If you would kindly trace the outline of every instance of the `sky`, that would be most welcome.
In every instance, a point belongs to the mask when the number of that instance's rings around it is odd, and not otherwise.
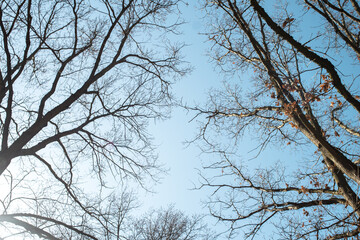
[[[193,115],[180,107],[173,108],[169,119],[164,120],[151,123],[149,131],[154,138],[154,142],[157,147],[160,162],[165,164],[165,168],[170,168],[169,173],[162,178],[162,183],[155,186],[154,190],[156,193],[146,193],[146,207],[158,207],[173,203],[180,209],[185,209],[190,212],[199,208],[200,204],[199,200],[200,194],[196,191],[190,191],[197,178],[197,172],[195,168],[201,167],[198,156],[200,152],[196,146],[186,146],[185,141],[193,138],[197,130],[197,126],[196,122],[190,122]],[[188,103],[203,102],[206,98],[207,88],[218,84],[218,79],[219,75],[213,69],[213,65],[209,62],[209,58],[206,54],[207,48],[206,37],[199,34],[201,30],[201,22],[196,16],[199,10],[195,8],[196,4],[192,3],[188,6],[184,5],[180,6],[183,17],[188,22],[181,26],[182,35],[180,39],[188,45],[182,51],[184,58],[194,69],[182,78],[172,86],[172,92],[176,98]]]
[[[154,192],[140,192],[142,205],[139,211],[144,212],[149,209],[165,207],[171,205],[189,215],[196,214],[208,214],[208,210],[202,203],[210,192],[202,190],[194,190],[194,186],[199,186],[199,171],[201,168],[201,152],[195,144],[186,145],[186,142],[194,138],[198,130],[198,123],[190,120],[194,117],[194,113],[181,108],[173,108],[171,118],[151,124],[149,131],[153,136],[159,157],[159,161],[171,170],[163,178],[160,183],[152,188]],[[223,77],[219,72],[215,70],[215,66],[210,60],[208,53],[210,46],[206,36],[201,34],[204,29],[204,22],[200,17],[203,13],[196,1],[189,1],[188,5],[180,5],[181,16],[186,22],[180,27],[181,33],[180,40],[186,44],[182,52],[185,59],[192,67],[192,71],[182,78],[172,86],[172,92],[177,99],[189,105],[201,104],[205,102],[211,88],[219,88],[222,84]],[[209,225],[215,224],[213,219],[206,219]],[[218,231],[224,230],[220,223],[217,226]]]
[[[174,108],[170,119],[156,122],[150,126],[150,132],[153,136],[156,144],[160,162],[170,169],[167,175],[162,179],[161,183],[153,187],[153,192],[140,192],[140,200],[142,204],[138,211],[142,213],[150,209],[165,207],[171,204],[177,209],[182,211],[189,215],[194,214],[208,214],[209,212],[203,202],[207,200],[212,191],[208,189],[194,190],[194,186],[199,186],[200,181],[199,174],[203,163],[217,157],[216,155],[202,154],[199,148],[194,144],[187,145],[185,142],[194,138],[198,130],[198,125],[196,121],[189,121],[194,117],[194,113],[180,108]],[[205,14],[199,7],[198,1],[188,1],[189,5],[180,5],[181,17],[188,22],[181,26],[182,34],[180,38],[188,45],[182,50],[185,58],[193,68],[192,72],[188,74],[173,85],[172,90],[176,98],[191,106],[205,103],[211,89],[220,89],[223,85],[225,77],[210,59],[209,52],[211,48],[211,44],[205,35],[201,34],[206,28],[206,19],[200,18]],[[279,151],[276,146],[269,146],[258,158],[246,161],[254,168],[285,159],[289,159],[286,164],[291,165],[294,170],[297,165],[293,163],[298,159],[298,155],[290,145]],[[250,159],[257,153],[252,150],[258,145],[252,136],[246,136],[241,146],[241,152]],[[209,216],[205,221],[218,232],[224,231],[229,227],[217,222]],[[241,75],[240,78],[235,77],[229,81],[245,85],[249,83],[246,75]],[[272,226],[268,226],[264,228],[265,232]]]
[[[156,209],[172,205],[177,209],[184,212],[189,215],[196,214],[209,214],[209,210],[204,203],[212,193],[212,189],[205,189],[195,190],[194,188],[200,186],[200,179],[199,174],[203,165],[217,158],[217,155],[203,154],[196,144],[186,144],[186,141],[192,140],[199,131],[197,120],[191,121],[195,114],[180,108],[173,108],[171,118],[164,121],[158,121],[150,126],[150,133],[153,135],[159,157],[159,161],[165,164],[165,167],[171,170],[164,176],[160,183],[152,188],[153,192],[139,191],[141,207],[137,210],[140,214],[151,209]],[[203,33],[206,28],[206,19],[202,18],[204,11],[200,9],[198,1],[188,1],[189,4],[180,6],[181,17],[187,22],[181,26],[182,35],[178,37],[187,44],[182,53],[188,63],[193,67],[193,71],[182,78],[172,86],[172,91],[177,99],[181,99],[187,105],[192,106],[205,103],[211,90],[215,89],[219,89],[224,86],[225,77],[211,60],[209,53],[211,48],[211,44]],[[255,165],[264,164],[264,157],[272,156],[272,160],[278,160],[283,156],[295,156],[287,151],[275,154],[271,148],[265,151],[259,159],[253,160],[249,163]],[[213,229],[218,233],[226,231],[229,226],[217,221],[213,218],[208,216],[204,221]],[[257,146],[249,135],[242,145],[242,151],[247,154]],[[232,79],[232,81],[249,84],[240,80],[247,80],[246,76],[242,76],[241,79]]]
[[[194,190],[200,183],[199,172],[204,164],[218,157],[215,155],[203,154],[196,144],[186,145],[186,141],[192,140],[199,130],[197,120],[191,121],[195,114],[179,107],[173,107],[170,119],[152,122],[149,127],[149,133],[153,136],[160,162],[170,171],[163,177],[160,183],[152,187],[152,192],[147,192],[141,189],[138,190],[140,208],[137,209],[137,214],[141,214],[152,209],[165,208],[170,205],[189,215],[196,214],[209,214],[208,208],[203,204],[212,192],[211,189]],[[193,70],[178,81],[172,87],[172,92],[177,99],[190,106],[205,103],[211,89],[219,89],[223,86],[224,76],[210,59],[209,52],[211,48],[211,43],[207,41],[207,37],[200,33],[205,31],[207,20],[200,17],[205,15],[196,0],[191,0],[186,4],[181,4],[178,11],[182,13],[180,17],[186,21],[180,28],[182,34],[176,39],[183,42],[187,45],[183,48],[182,54]],[[269,146],[256,160],[248,160],[254,167],[282,159],[290,159],[289,164],[293,163],[297,158],[297,153],[292,151],[291,145],[287,147],[280,152],[276,150],[274,146]],[[256,146],[252,136],[247,136],[241,146],[244,155],[250,153],[250,158],[257,153],[251,152]],[[215,219],[209,217],[204,219],[211,228],[218,232],[225,231],[227,227],[220,223],[216,224]],[[247,76],[242,75],[241,78],[234,77],[231,81],[248,85]]]

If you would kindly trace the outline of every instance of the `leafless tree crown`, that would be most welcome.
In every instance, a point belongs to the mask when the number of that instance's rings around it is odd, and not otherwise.
[[[251,239],[266,225],[272,223],[278,230],[275,238],[288,239],[330,239],[357,238],[360,232],[359,219],[360,215],[359,190],[360,179],[359,158],[359,122],[360,104],[359,100],[360,22],[360,8],[357,0],[333,0],[278,1],[275,8],[267,1],[250,0],[246,1],[215,0],[206,2],[204,6],[207,11],[211,28],[208,35],[213,45],[211,52],[214,59],[229,78],[235,78],[238,71],[242,81],[235,86],[229,82],[224,90],[213,91],[206,107],[196,107],[199,117],[205,116],[198,138],[204,140],[204,150],[219,153],[222,159],[206,167],[220,174],[213,178],[204,177],[203,187],[210,186],[216,189],[209,203],[212,214],[219,219],[229,223],[232,234],[238,230]],[[223,140],[239,143],[243,134],[249,134],[251,129],[261,140],[260,151],[274,142],[279,149],[293,146],[298,156],[304,156],[306,165],[297,165],[292,158],[284,159],[285,165],[302,166],[294,173],[290,173],[277,164],[251,171],[232,152],[241,152],[236,145],[226,145]],[[261,156],[268,164],[275,156]]]
[[[182,46],[170,44],[167,35],[176,33],[177,21],[165,25],[166,16],[177,8],[178,0],[5,0],[0,2],[0,168],[1,194],[0,237],[4,238],[36,236],[49,239],[119,239],[122,233],[121,224],[133,201],[124,193],[117,196],[105,188],[111,175],[121,184],[127,178],[135,179],[140,184],[144,184],[144,179],[156,178],[159,170],[150,137],[146,130],[149,119],[165,118],[172,99],[167,86],[185,71],[180,68],[179,50]]]
[[[212,231],[203,224],[202,217],[193,215],[193,217],[186,216],[184,213],[177,210],[170,206],[166,209],[161,209],[147,213],[145,214],[135,221],[134,225],[130,239],[135,240],[197,240],[207,240],[216,239]]]

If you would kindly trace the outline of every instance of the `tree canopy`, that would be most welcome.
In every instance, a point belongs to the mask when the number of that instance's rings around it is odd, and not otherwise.
[[[169,35],[175,33],[178,21],[165,23],[166,16],[177,8],[178,0],[103,0],[95,1],[73,0],[5,0],[0,3],[0,140],[0,171],[1,179],[0,232],[2,238],[21,237],[37,237],[49,239],[119,239],[123,233],[122,223],[127,212],[130,199],[120,186],[131,178],[144,187],[147,179],[156,179],[160,170],[146,126],[149,120],[167,117],[168,110],[172,97],[168,90],[169,83],[185,72],[180,67],[179,50],[181,46],[167,40]],[[118,190],[112,191],[107,187],[114,187]],[[116,180],[110,182],[110,175]],[[155,41],[162,42],[155,46]]]
[[[150,212],[137,219],[129,214],[137,206],[135,197],[126,187],[129,180],[145,189],[162,171],[148,131],[148,121],[166,118],[174,100],[168,86],[188,71],[179,54],[183,45],[173,41],[172,35],[179,34],[177,16],[181,0],[5,0],[0,2],[0,134],[0,239],[28,238],[59,239],[214,239],[199,217],[190,217],[172,208]],[[212,46],[209,50],[212,58],[226,78],[224,88],[211,91],[208,102],[203,105],[187,106],[200,122],[200,130],[195,140],[203,151],[218,155],[205,162],[200,188],[214,189],[208,203],[211,215],[228,226],[228,237],[256,238],[264,229],[271,238],[290,239],[358,239],[360,234],[360,205],[359,201],[360,167],[359,136],[360,90],[360,6],[357,0],[307,0],[289,1],[233,0],[201,0],[208,27],[205,31]],[[255,155],[248,156],[241,147],[250,137],[259,143]],[[277,160],[277,153],[289,149],[295,153]],[[253,167],[250,158],[256,159],[262,163]]]
[[[225,88],[212,92],[206,105],[193,108],[200,117],[205,116],[197,139],[201,140],[204,151],[219,153],[220,160],[208,163],[205,167],[215,175],[204,174],[202,187],[212,187],[216,189],[209,201],[212,216],[229,223],[230,235],[241,232],[245,237],[254,238],[268,224],[272,223],[278,238],[293,239],[340,239],[359,236],[359,187],[360,181],[359,156],[359,122],[360,104],[359,100],[360,22],[360,7],[356,0],[333,0],[279,1],[274,8],[274,2],[251,0],[246,1],[224,0],[205,1],[204,7],[209,16],[208,38],[213,44],[210,53],[228,79]],[[246,159],[246,154],[241,152],[241,141],[250,134],[260,141],[257,157],[267,162],[254,169]],[[261,156],[261,152],[275,145],[278,151],[291,147],[297,157],[286,157],[275,163],[276,153],[272,156]]]
[[[136,240],[206,240],[216,239],[214,234],[202,221],[202,217],[200,216],[194,215],[190,217],[185,215],[183,212],[177,210],[172,206],[170,206],[166,209],[160,209],[145,213],[137,219],[133,219],[133,227],[129,239]]]

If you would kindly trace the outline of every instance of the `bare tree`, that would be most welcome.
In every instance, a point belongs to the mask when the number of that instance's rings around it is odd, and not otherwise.
[[[360,38],[359,32],[360,10],[358,2],[351,0],[323,0],[281,1],[274,9],[265,1],[208,0],[204,5],[212,27],[209,32],[209,40],[213,42],[212,54],[217,63],[228,76],[236,78],[238,72],[251,79],[235,84],[227,83],[224,90],[213,91],[206,107],[195,107],[199,117],[205,116],[198,139],[202,139],[204,150],[219,153],[221,157],[219,161],[210,163],[205,167],[220,174],[212,178],[205,174],[203,185],[216,188],[209,202],[212,216],[229,223],[232,234],[242,229],[245,237],[254,238],[261,228],[267,224],[273,223],[281,239],[329,239],[358,238],[360,231],[359,219],[360,215],[359,192],[360,176],[359,161],[359,115],[360,111],[359,82]],[[247,134],[257,135],[260,142],[258,152],[275,143],[279,149],[290,145],[304,161],[298,165],[290,157],[277,164],[252,170],[237,156],[240,139]],[[300,168],[292,173],[282,165]],[[263,161],[271,162],[271,156],[262,156]]]
[[[112,175],[118,185],[130,178],[143,185],[145,179],[156,178],[159,170],[149,134],[146,129],[149,120],[165,117],[171,101],[168,87],[172,80],[185,72],[178,67],[181,62],[178,55],[181,45],[172,45],[167,39],[168,34],[176,33],[177,22],[165,24],[166,16],[174,10],[179,0],[102,0],[97,1],[78,0],[6,0],[0,2],[0,124],[1,136],[0,165],[1,197],[0,234],[3,239],[31,236],[50,239],[120,239],[122,222],[132,201],[121,194],[118,198],[107,187],[115,187],[109,180]]]
[[[147,213],[138,219],[134,219],[134,224],[131,228],[133,233],[127,239],[138,240],[190,240],[201,239],[205,240],[216,239],[214,235],[211,230],[204,225],[202,221],[202,217],[198,216],[188,217],[183,212],[176,210],[172,207],[165,209],[166,210],[161,209]]]

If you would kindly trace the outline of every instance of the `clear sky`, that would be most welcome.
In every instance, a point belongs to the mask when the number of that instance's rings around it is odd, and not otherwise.
[[[195,114],[192,112],[188,112],[183,109],[178,108],[174,108],[170,119],[152,124],[150,130],[154,137],[155,142],[158,146],[159,159],[166,167],[170,168],[168,175],[164,176],[161,183],[153,188],[155,193],[140,192],[142,206],[140,212],[155,208],[165,207],[172,203],[178,209],[188,214],[209,214],[208,210],[201,201],[206,201],[212,190],[191,190],[195,185],[199,187],[199,171],[203,163],[217,156],[202,154],[198,147],[194,144],[188,146],[183,142],[193,139],[198,130],[196,121],[189,122]],[[181,27],[183,34],[178,38],[188,45],[183,50],[184,59],[190,63],[194,70],[179,81],[174,85],[172,91],[177,99],[181,99],[189,105],[193,105],[197,103],[205,103],[207,99],[209,91],[223,87],[223,82],[225,78],[216,67],[214,62],[211,62],[208,53],[211,47],[211,43],[207,41],[207,37],[199,33],[205,32],[206,19],[200,19],[205,14],[199,7],[198,1],[190,1],[188,6],[180,5],[181,17],[188,22]],[[285,158],[290,160],[288,164],[293,164],[297,154],[293,150],[290,145],[280,151],[274,151],[275,146],[269,146],[258,158],[250,160],[256,153],[255,151],[250,153],[256,146],[253,136],[247,136],[243,141],[241,152],[247,157],[246,162],[255,168],[261,164],[263,166]],[[234,77],[231,81],[244,85],[249,84],[249,79],[243,75],[239,78]],[[217,231],[222,231],[226,229],[220,222],[216,227]],[[208,224],[211,225],[215,223],[214,219],[208,218]]]
[[[158,147],[159,159],[170,170],[160,184],[156,185],[153,189],[155,193],[140,192],[140,202],[143,204],[139,211],[141,213],[153,208],[165,207],[172,204],[178,209],[189,215],[194,214],[209,214],[208,210],[202,202],[206,201],[208,197],[212,192],[212,189],[192,190],[195,186],[199,186],[199,170],[201,170],[202,164],[218,156],[206,154],[202,154],[198,147],[194,144],[187,145],[184,141],[193,139],[198,131],[198,125],[196,121],[189,122],[194,116],[194,112],[188,112],[180,108],[174,108],[170,119],[163,121],[159,121],[151,125],[150,130]],[[172,91],[177,99],[182,99],[183,102],[189,105],[204,104],[207,100],[209,91],[223,87],[223,82],[225,78],[216,67],[215,63],[210,61],[209,51],[211,44],[201,32],[205,32],[206,19],[201,19],[204,13],[199,7],[198,1],[188,1],[189,5],[181,5],[180,10],[182,14],[182,18],[187,22],[181,28],[183,34],[179,36],[180,40],[185,42],[187,45],[183,50],[183,55],[193,68],[193,71],[173,85]],[[245,154],[256,147],[256,143],[252,141],[252,137],[248,136],[245,140],[246,144],[242,145]],[[289,152],[285,151],[274,156],[271,149],[262,154],[265,158],[271,156],[272,160],[278,160]],[[225,231],[226,227],[221,222],[215,225],[216,232]],[[240,78],[246,81],[235,78],[231,81],[239,81],[243,84],[249,84],[245,75]],[[250,161],[255,167],[265,159],[261,158]],[[205,221],[211,226],[216,223],[215,219],[209,217]]]
[[[201,167],[200,152],[196,145],[186,145],[185,141],[190,140],[194,137],[198,130],[196,121],[189,122],[195,114],[180,108],[174,108],[170,119],[151,124],[150,131],[154,138],[154,142],[158,146],[157,150],[160,162],[165,164],[165,168],[171,168],[167,175],[165,175],[160,184],[152,188],[156,193],[141,193],[142,196],[139,201],[143,203],[140,211],[146,211],[147,209],[165,207],[173,203],[176,209],[184,211],[187,215],[196,214],[203,214],[209,212],[200,201],[205,200],[208,194],[204,191],[191,190],[194,186],[199,184],[199,180],[198,171]],[[207,54],[210,46],[206,36],[200,34],[204,29],[203,22],[200,18],[203,14],[195,0],[190,2],[187,6],[183,4],[180,6],[181,16],[187,23],[181,26],[181,30],[183,34],[179,36],[179,40],[187,44],[182,53],[186,60],[193,67],[193,71],[172,86],[172,91],[177,99],[181,99],[185,103],[192,105],[196,103],[204,103],[207,98],[207,94],[211,88],[219,88],[222,84],[222,76],[218,72],[214,70],[214,65]]]

